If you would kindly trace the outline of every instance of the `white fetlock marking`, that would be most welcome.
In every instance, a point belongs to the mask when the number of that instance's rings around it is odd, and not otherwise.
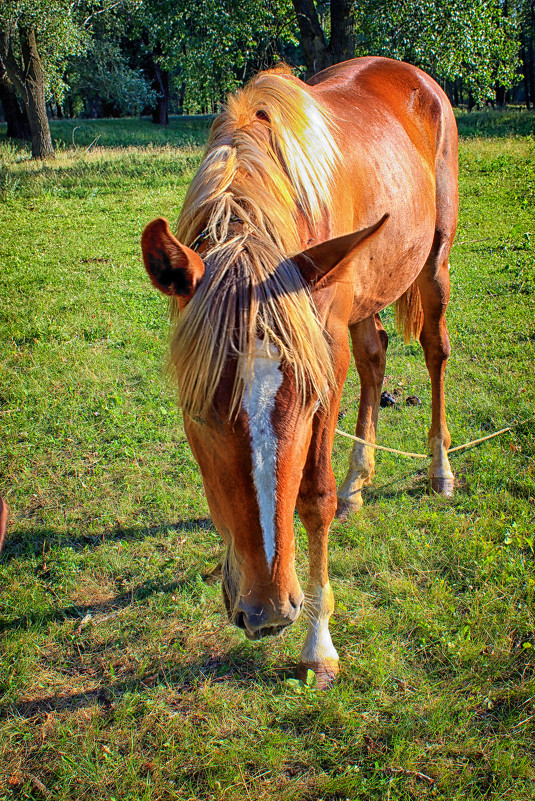
[[[447,478],[453,480],[454,476],[450,464],[442,439],[438,438],[434,438],[429,441],[429,445],[432,457],[429,473],[431,478]]]
[[[364,479],[360,476],[355,477],[348,473],[342,484],[337,491],[337,497],[342,500],[350,502],[356,494],[360,494],[362,487],[364,483]]]
[[[307,589],[307,603],[306,607],[310,622],[306,638],[300,656],[300,661],[304,663],[319,663],[333,661],[338,661],[338,654],[333,644],[329,630],[329,618],[334,608],[334,600],[330,584],[328,583],[322,587],[318,584],[309,585]],[[309,600],[312,595],[314,600]]]
[[[266,559],[271,570],[276,549],[275,536],[275,524],[277,477],[276,473],[278,444],[271,420],[277,394],[283,379],[277,349],[272,345],[269,349],[259,340],[254,363],[254,375],[246,381],[242,405],[248,416],[250,433],[253,469],[253,478],[259,509]]]
[[[361,503],[361,498],[354,498],[355,495],[360,494],[363,484],[368,477],[373,474],[375,464],[373,449],[361,443],[354,443],[350,459],[348,472],[337,494],[338,498],[344,501],[351,502]]]
[[[328,620],[319,620],[309,625],[309,629],[300,656],[300,661],[304,663],[320,663],[332,661],[338,661],[339,657],[337,652],[333,645],[328,626]]]

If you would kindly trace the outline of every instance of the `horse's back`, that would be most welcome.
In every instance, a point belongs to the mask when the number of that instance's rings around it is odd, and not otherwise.
[[[353,150],[362,182],[368,182],[379,165],[381,186],[388,186],[389,174],[397,172],[403,164],[413,179],[401,191],[414,191],[422,197],[427,187],[433,190],[438,206],[443,205],[445,193],[456,216],[457,199],[451,196],[457,184],[458,170],[457,127],[452,108],[446,95],[434,79],[418,68],[406,63],[382,57],[364,57],[337,64],[317,74],[309,82],[315,96],[329,109],[342,141],[342,149],[350,170]]]
[[[457,215],[457,131],[452,109],[446,96],[434,80],[416,67],[387,58],[365,57],[337,64],[319,73],[310,80],[311,93],[329,113],[343,158],[342,170],[333,206],[333,233],[342,234],[370,225],[387,213],[390,219],[382,232],[363,249],[360,262],[355,269],[353,320],[363,319],[396,300],[412,285],[422,269],[431,251],[437,230],[448,228],[448,238],[453,238]]]
[[[315,75],[308,83],[313,88],[313,93],[335,114],[337,124],[341,126],[350,125],[354,131],[373,135],[377,122],[393,120],[400,124],[419,145],[433,147],[436,153],[444,137],[453,137],[456,143],[456,124],[450,104],[444,92],[430,76],[418,68],[406,63],[382,57],[363,57],[337,64]]]

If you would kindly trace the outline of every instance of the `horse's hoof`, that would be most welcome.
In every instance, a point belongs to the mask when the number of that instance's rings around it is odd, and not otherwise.
[[[343,523],[347,522],[350,516],[358,512],[362,506],[362,497],[359,492],[351,501],[340,498],[337,499],[337,509],[335,515],[335,519]]]
[[[326,659],[321,662],[299,662],[297,668],[296,677],[307,684],[308,671],[312,671],[315,675],[316,679],[316,688],[320,690],[327,690],[335,681],[339,671],[338,661],[334,659]]]
[[[430,477],[429,486],[431,492],[446,497],[451,497],[454,493],[454,481],[453,477],[438,477]]]

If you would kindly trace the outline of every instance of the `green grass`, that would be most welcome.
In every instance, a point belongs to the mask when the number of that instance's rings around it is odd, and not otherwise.
[[[534,543],[535,425],[533,421],[535,182],[534,115],[486,113],[461,118],[461,221],[452,257],[452,297],[448,318],[453,350],[447,373],[448,417],[455,445],[485,435],[516,420],[529,420],[514,431],[452,458],[458,487],[453,500],[426,496],[423,465],[384,454],[377,456],[377,476],[360,516],[347,525],[334,524],[331,539],[331,578],[338,603],[331,630],[342,660],[340,681],[325,694],[289,681],[305,631],[300,622],[281,639],[250,644],[226,622],[218,585],[204,579],[221,551],[164,367],[166,352],[166,304],[145,279],[138,246],[143,225],[157,215],[175,218],[200,155],[209,120],[176,119],[167,133],[144,121],[78,122],[72,149],[72,121],[55,123],[52,134],[60,143],[57,160],[40,165],[0,137],[1,358],[0,363],[0,489],[12,508],[6,548],[0,559],[0,799],[90,799],[94,801],[279,799],[283,801],[533,799],[535,710]],[[387,310],[383,318],[391,336],[385,390],[399,390],[400,404],[380,411],[379,442],[409,450],[424,450],[430,411],[430,387],[419,346],[402,344]],[[358,380],[351,370],[344,392],[341,426],[351,431],[357,415]],[[341,437],[335,442],[334,466],[341,480],[350,447]],[[305,535],[296,518],[299,574],[306,577]],[[420,408],[402,403],[410,393],[423,399]]]
[[[71,119],[51,120],[50,125],[56,151],[60,153],[66,150],[85,151],[94,147],[107,148],[125,148],[132,146],[137,148],[150,146],[161,147],[167,146],[183,148],[187,145],[199,146],[205,144],[208,132],[214,118],[211,114],[185,117],[171,116],[169,126],[154,125],[148,118],[131,118],[88,120]],[[19,151],[21,157],[25,159],[31,157],[31,149],[29,145],[13,148]],[[6,125],[0,123],[0,132],[5,133]]]
[[[487,109],[470,113],[466,111],[456,109],[457,124],[460,136],[464,138],[493,138],[500,137],[509,138],[513,136],[535,136],[535,116],[532,111],[528,111],[521,107],[504,110],[495,110]]]

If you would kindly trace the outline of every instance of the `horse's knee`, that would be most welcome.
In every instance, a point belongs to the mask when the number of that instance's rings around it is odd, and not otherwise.
[[[383,343],[383,336],[388,340],[388,336],[385,331],[378,332],[378,339],[373,344],[373,346],[368,348],[366,353],[368,364],[377,372],[383,371],[386,365],[386,347]]]
[[[315,491],[311,488],[308,492],[306,489],[300,491],[297,500],[297,510],[305,529],[309,532],[321,530],[330,525],[335,515],[337,507],[337,503],[336,484],[334,487],[322,492]]]
[[[377,331],[382,346],[384,359],[386,360],[386,352],[388,347],[389,339],[386,329],[382,328]]]
[[[420,342],[425,354],[426,362],[429,366],[432,364],[440,365],[446,361],[451,355],[451,349],[448,332],[445,324],[434,327],[431,322],[427,319],[420,334]]]
[[[386,351],[388,343],[388,335],[384,329],[376,332],[375,336],[368,338],[364,341],[359,342],[355,349],[355,360],[358,372],[361,378],[365,375],[371,375],[373,381],[377,383],[382,381],[386,364]]]

